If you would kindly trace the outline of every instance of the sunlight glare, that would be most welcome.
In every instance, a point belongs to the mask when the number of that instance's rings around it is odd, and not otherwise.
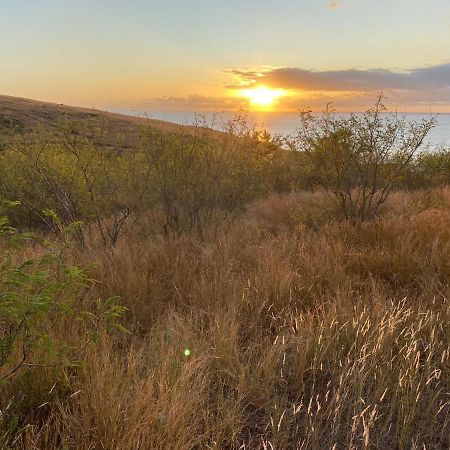
[[[248,99],[251,105],[261,108],[269,108],[281,97],[285,95],[285,91],[282,89],[275,89],[264,86],[258,86],[253,88],[247,89],[242,89],[239,93],[239,95]]]

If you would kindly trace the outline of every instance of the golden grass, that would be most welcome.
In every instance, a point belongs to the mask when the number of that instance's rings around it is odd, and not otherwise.
[[[136,233],[123,240],[110,258],[95,250],[78,256],[81,262],[97,261],[92,275],[100,281],[92,295],[119,295],[129,309],[126,320],[131,336],[104,336],[96,346],[90,347],[83,368],[67,372],[58,389],[43,391],[20,412],[24,426],[8,435],[8,446],[30,449],[337,449],[441,449],[450,447],[450,190],[414,194],[396,193],[385,207],[382,218],[355,228],[337,219],[327,207],[326,200],[316,193],[271,198],[253,207],[234,225],[216,229],[202,242],[188,236],[169,241]],[[12,396],[32,396],[19,383],[2,391],[2,411]],[[37,372],[32,380],[45,386],[46,372]],[[64,324],[54,332],[67,334],[74,325]],[[187,347],[192,352],[187,358],[183,352]]]
[[[0,118],[0,135],[3,144],[15,141],[12,137],[14,128],[17,137],[22,136],[26,141],[31,140],[35,142],[38,136],[46,139],[55,140],[62,131],[62,124],[66,120],[73,124],[88,125],[91,120],[91,126],[105,126],[105,138],[101,145],[114,146],[120,145],[122,149],[134,148],[139,141],[141,136],[142,127],[145,126],[168,132],[189,131],[193,127],[183,126],[169,122],[160,120],[107,112],[98,110],[52,103],[10,96],[0,95],[0,110],[2,114]],[[80,132],[89,134],[81,125]]]

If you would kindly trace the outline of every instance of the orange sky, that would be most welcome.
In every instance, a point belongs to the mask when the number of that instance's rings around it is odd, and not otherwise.
[[[333,1],[311,0],[209,0],[156,2],[144,0],[98,0],[94,1],[44,0],[38,2],[0,0],[0,37],[2,44],[2,64],[0,72],[0,93],[77,105],[105,108],[134,108],[142,110],[168,110],[211,111],[234,110],[244,103],[252,109],[295,110],[299,107],[321,109],[329,102],[334,102],[339,110],[352,111],[365,109],[380,91],[385,91],[391,105],[405,111],[450,112],[450,2],[446,0],[430,0],[426,2],[415,0],[339,0]],[[242,93],[263,86],[269,92],[284,92],[268,104],[257,103],[252,95]]]

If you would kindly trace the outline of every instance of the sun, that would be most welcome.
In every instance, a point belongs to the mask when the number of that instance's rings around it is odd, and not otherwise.
[[[282,97],[286,94],[284,89],[276,89],[265,86],[259,86],[247,89],[243,89],[239,91],[239,96],[247,98],[250,102],[250,104],[260,109],[270,109],[278,99]]]

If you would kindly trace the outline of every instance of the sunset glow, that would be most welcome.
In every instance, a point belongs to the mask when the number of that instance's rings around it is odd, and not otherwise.
[[[259,109],[270,109],[273,107],[277,100],[286,95],[286,91],[283,89],[275,89],[265,86],[259,86],[252,88],[248,89],[244,89],[239,92],[239,96],[249,99],[250,105]]]
[[[236,111],[243,104],[253,111],[296,112],[300,107],[320,111],[330,102],[340,111],[365,111],[379,92],[384,92],[391,107],[410,112],[450,112],[450,63],[448,52],[450,45],[450,2],[446,0],[423,2],[416,0],[379,0],[375,2],[359,0],[315,0],[267,2],[228,0],[154,2],[135,0],[130,3],[115,0],[66,2],[54,0],[8,2],[1,0],[0,33],[3,59],[8,62],[0,73],[1,94],[115,111],[178,112]]]

